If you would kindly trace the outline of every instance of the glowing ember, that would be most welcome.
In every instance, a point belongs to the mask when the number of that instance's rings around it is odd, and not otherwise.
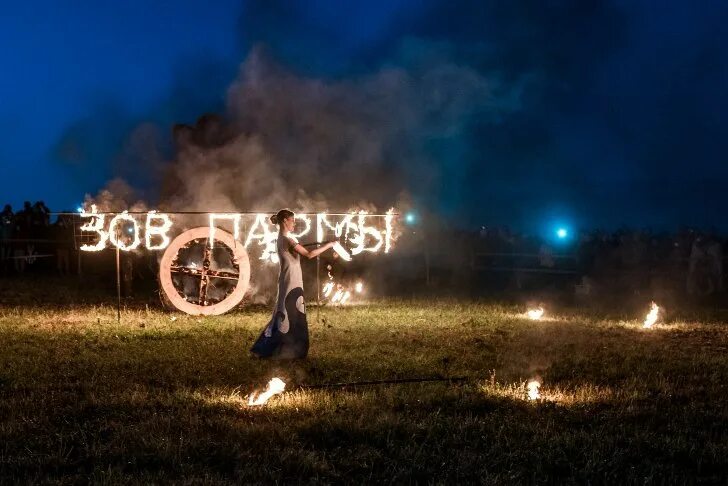
[[[358,293],[362,293],[364,288],[363,285],[364,284],[360,281],[355,284],[355,292]]]
[[[541,383],[537,380],[530,380],[527,385],[528,392],[528,396],[529,400],[536,400],[541,398],[539,390]]]
[[[527,317],[532,320],[540,320],[544,313],[544,311],[543,307],[539,307],[535,309],[531,309],[527,311]]]
[[[249,406],[260,406],[265,404],[272,396],[280,394],[285,390],[285,383],[279,378],[275,377],[270,380],[265,391],[258,396],[255,392],[250,395],[248,403]]]
[[[645,319],[643,324],[643,328],[652,328],[657,321],[660,308],[656,303],[652,302],[651,304],[651,308]]]

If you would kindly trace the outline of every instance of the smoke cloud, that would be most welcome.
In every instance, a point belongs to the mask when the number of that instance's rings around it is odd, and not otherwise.
[[[228,90],[225,114],[202,116],[194,126],[178,125],[174,131],[176,157],[165,169],[161,202],[169,207],[200,210],[234,210],[271,211],[283,207],[311,210],[346,210],[354,206],[382,210],[396,204],[408,189],[436,190],[442,169],[428,149],[427,141],[434,137],[457,137],[464,120],[476,115],[494,117],[513,106],[504,105],[500,84],[470,69],[441,59],[437,60],[405,59],[410,65],[382,69],[375,73],[351,79],[329,81],[296,75],[274,61],[261,46],[253,50],[241,66],[239,76]],[[517,104],[517,97],[510,92],[509,103]],[[420,56],[427,47],[420,45],[416,49]]]

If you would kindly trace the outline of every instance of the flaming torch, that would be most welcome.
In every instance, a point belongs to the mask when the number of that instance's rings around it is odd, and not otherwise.
[[[643,324],[643,328],[649,329],[653,327],[657,320],[660,308],[656,303],[652,302],[651,304],[651,308],[645,319]]]
[[[529,400],[536,400],[541,398],[540,394],[539,389],[541,385],[540,381],[534,379],[527,382],[528,396]]]
[[[250,395],[248,403],[249,406],[261,406],[267,403],[267,402],[272,396],[280,394],[285,390],[285,383],[280,378],[274,377],[268,383],[266,390],[258,396],[255,392]]]

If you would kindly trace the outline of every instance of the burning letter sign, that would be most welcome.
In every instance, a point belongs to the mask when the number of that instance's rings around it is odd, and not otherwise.
[[[170,233],[174,233],[174,224],[169,215],[152,211],[142,214],[132,214],[125,211],[117,214],[99,213],[96,206],[92,205],[90,211],[82,210],[81,217],[88,220],[79,228],[93,240],[80,246],[81,251],[99,251],[111,246],[127,252],[143,246],[149,250],[163,250],[171,243]],[[302,227],[291,235],[299,239],[311,233],[314,227],[317,242],[333,237],[348,242],[353,256],[365,252],[376,253],[380,251],[386,253],[390,251],[393,237],[392,224],[394,212],[391,210],[384,215],[372,215],[362,211],[336,215],[325,213],[308,214],[304,213],[296,214],[296,219],[300,222]],[[261,248],[261,260],[276,262],[275,242],[277,238],[277,228],[270,223],[267,214],[231,213],[209,213],[209,242],[215,241],[215,233],[220,222],[232,228],[235,241],[242,241],[246,250],[253,242]],[[311,215],[315,217],[315,225],[312,221]],[[383,225],[375,224],[383,220]]]
[[[123,251],[131,251],[142,246],[149,250],[164,250],[160,263],[160,286],[167,301],[179,310],[194,315],[215,315],[224,313],[240,303],[248,287],[251,269],[247,249],[256,244],[260,261],[277,263],[278,256],[276,246],[278,232],[266,214],[234,213],[209,213],[207,226],[175,231],[173,221],[168,214],[153,211],[133,214],[125,211],[117,214],[100,213],[93,204],[90,211],[82,211],[81,217],[87,220],[80,228],[87,240],[79,248],[83,251],[99,251],[110,246]],[[388,254],[392,246],[394,212],[391,210],[384,215],[372,215],[362,211],[343,214],[296,214],[298,228],[290,235],[299,239],[311,233],[314,227],[317,242],[333,238],[337,240],[334,251],[346,261],[363,252],[376,253],[382,251]],[[339,290],[331,299],[331,303],[345,303],[351,292]],[[197,245],[197,252],[190,251],[191,245]],[[350,254],[339,240],[348,244]]]

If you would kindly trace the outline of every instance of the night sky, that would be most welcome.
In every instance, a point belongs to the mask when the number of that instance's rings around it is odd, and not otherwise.
[[[728,2],[720,1],[683,2],[621,1],[366,1],[354,6],[336,0],[284,1],[148,2],[129,0],[122,2],[75,1],[61,6],[59,2],[41,1],[4,5],[0,21],[0,130],[0,159],[5,169],[0,194],[16,208],[25,200],[44,199],[51,210],[74,209],[87,193],[94,194],[115,176],[125,177],[153,202],[156,178],[129,174],[124,162],[144,150],[129,150],[129,134],[142,124],[156,126],[168,140],[174,123],[191,123],[207,112],[224,112],[228,90],[253,47],[296,76],[330,82],[359,79],[387,68],[417,73],[420,66],[445,62],[459,73],[487,80],[487,102],[444,92],[459,103],[457,123],[446,126],[427,124],[427,132],[406,135],[427,152],[427,168],[437,175],[426,186],[415,177],[403,182],[417,205],[465,224],[505,224],[533,231],[560,221],[580,228],[630,226],[673,229],[683,224],[728,229],[725,187],[728,180],[728,92]],[[171,141],[154,146],[171,158]],[[418,170],[411,161],[404,173]]]

